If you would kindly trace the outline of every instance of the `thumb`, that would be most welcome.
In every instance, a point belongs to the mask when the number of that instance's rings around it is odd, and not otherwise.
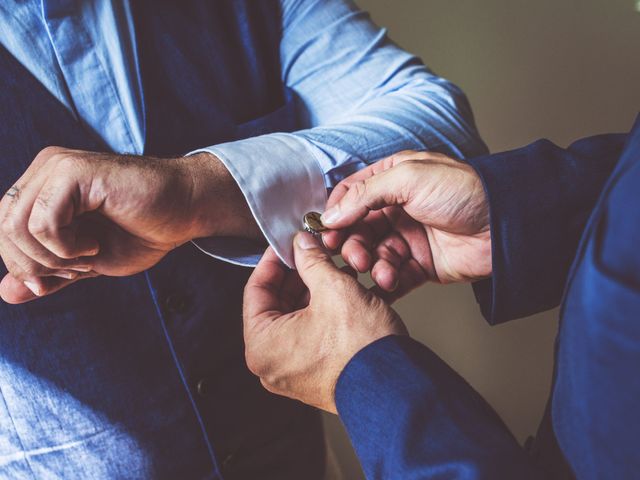
[[[404,178],[403,171],[400,165],[348,186],[347,191],[339,202],[325,212],[321,218],[324,225],[332,229],[338,229],[350,226],[362,219],[372,210],[378,210],[388,206],[395,205],[405,202],[402,194],[409,179]]]
[[[327,283],[329,277],[337,273],[342,274],[332,260],[330,256],[316,237],[306,232],[299,232],[294,239],[294,254],[295,266],[300,277],[313,295],[313,289]]]

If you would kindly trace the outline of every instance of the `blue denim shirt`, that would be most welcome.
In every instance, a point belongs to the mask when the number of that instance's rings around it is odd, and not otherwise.
[[[322,211],[326,200],[325,190],[367,163],[404,149],[427,149],[444,151],[459,158],[484,153],[484,146],[477,136],[469,107],[461,91],[448,81],[435,75],[412,55],[395,46],[381,29],[351,2],[343,0],[281,0],[282,40],[280,47],[281,73],[284,84],[295,92],[303,122],[297,132],[276,133],[219,145],[199,145],[200,149],[213,153],[227,166],[239,185],[264,235],[285,262],[291,265],[291,241],[306,211]],[[135,32],[130,1],[114,2],[99,0],[76,2],[57,0],[31,0],[0,5],[0,42],[44,84],[61,102],[94,131],[116,152],[141,154],[144,150],[145,126]],[[255,265],[262,248],[241,248],[235,241],[211,239],[197,242],[207,253],[239,264]],[[268,155],[269,162],[257,161]]]
[[[9,188],[42,146],[55,143],[75,148],[142,152],[162,156],[209,147],[232,169],[268,239],[286,244],[286,235],[274,234],[296,230],[299,210],[324,197],[326,187],[353,169],[402,148],[432,148],[463,156],[483,148],[475,133],[465,99],[455,87],[430,73],[418,60],[393,45],[352,3],[340,1],[186,0],[178,3],[141,0],[126,2],[25,1],[0,5],[0,40],[13,57],[0,48],[0,139],[4,145],[0,165],[0,188]],[[101,278],[78,283],[53,296],[20,306],[0,305],[0,476],[11,478],[207,478],[315,479],[321,477],[323,449],[319,420],[312,410],[267,393],[247,370],[243,356],[240,312],[242,288],[250,270],[211,260],[189,244],[174,251],[150,271],[128,278]],[[141,101],[145,145],[136,145],[135,115],[125,111]],[[276,111],[261,111],[245,98],[279,101],[284,91],[291,92]],[[219,133],[243,108],[250,112],[228,139]],[[185,78],[196,84],[183,96]],[[239,242],[225,245],[231,258]],[[298,105],[298,116],[289,116],[289,107]],[[266,75],[269,85],[254,80]],[[156,60],[160,67],[145,71]]]

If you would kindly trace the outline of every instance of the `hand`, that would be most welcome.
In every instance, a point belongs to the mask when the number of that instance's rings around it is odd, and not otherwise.
[[[395,300],[426,281],[445,283],[477,280],[491,275],[491,241],[488,204],[481,180],[471,166],[436,153],[406,151],[395,155],[372,165],[343,180],[333,191],[321,221],[332,230],[323,235],[324,245],[333,250],[340,248],[344,260],[360,272],[371,271],[372,277],[379,287],[379,293],[389,301]]]
[[[0,201],[0,254],[9,272],[0,284],[0,296],[9,303],[19,303],[52,293],[82,278],[99,275],[122,276],[134,274],[152,267],[171,250],[194,238],[220,234],[242,233],[241,221],[251,217],[236,184],[217,158],[207,153],[176,159],[162,159],[88,152],[49,147],[39,154],[24,174]],[[238,215],[236,204],[245,206],[247,212]]]
[[[380,338],[394,334],[406,334],[406,328],[396,313],[348,274],[339,270],[317,240],[308,233],[299,233],[294,241],[296,271],[289,270],[269,248],[246,285],[244,296],[244,334],[248,367],[270,392],[296,399],[335,414],[335,386],[341,372],[352,357],[365,346]]]

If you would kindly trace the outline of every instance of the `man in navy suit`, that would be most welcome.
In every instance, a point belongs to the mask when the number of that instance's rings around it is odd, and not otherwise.
[[[370,270],[377,285],[372,293],[335,266],[317,239],[304,232],[295,241],[297,273],[287,271],[269,250],[245,290],[245,340],[248,365],[269,390],[339,414],[346,427],[368,478],[429,479],[441,478],[637,479],[640,463],[636,448],[640,430],[640,249],[640,120],[628,135],[604,135],[581,140],[564,150],[545,140],[512,152],[486,156],[463,163],[436,154],[405,152],[378,163],[345,180],[333,193],[322,221],[332,229],[322,238],[329,249],[339,248],[347,263],[361,271]],[[482,312],[492,325],[562,305],[552,397],[534,443],[522,449],[492,409],[469,385],[424,345],[410,339],[400,318],[380,297],[393,300],[426,281],[472,281]]]

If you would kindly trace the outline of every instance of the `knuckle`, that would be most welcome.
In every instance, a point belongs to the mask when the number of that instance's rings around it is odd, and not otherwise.
[[[42,209],[48,209],[50,205],[51,201],[52,193],[50,189],[43,189],[39,193],[34,201],[35,206]]]
[[[16,262],[8,258],[3,258],[3,261],[5,266],[7,270],[11,275],[17,279],[21,280],[24,275],[23,271],[22,270]]]
[[[362,198],[366,197],[367,191],[367,183],[364,181],[361,181],[354,183],[351,188],[352,195],[356,198]]]
[[[289,383],[286,378],[280,375],[268,374],[261,377],[265,384],[269,386],[268,390],[273,393],[280,392],[286,392],[289,388]]]
[[[68,260],[72,260],[77,257],[77,254],[71,246],[65,243],[57,242],[55,244],[55,251],[56,255],[57,255],[63,259]]]
[[[260,382],[261,384],[268,392],[276,394],[278,392],[277,388],[273,385],[267,380],[263,378],[260,378]]]
[[[9,236],[12,232],[7,218],[4,218],[0,224],[0,229],[5,236]]]
[[[245,352],[245,360],[248,368],[250,372],[259,377],[261,377],[264,369],[263,363],[259,355],[251,348],[246,347]]]
[[[42,217],[31,217],[28,222],[27,228],[30,234],[36,237],[46,236],[51,230],[49,223]],[[38,203],[38,201],[35,202]]]
[[[422,160],[411,159],[398,165],[390,172],[397,183],[399,188],[405,187],[408,182],[410,182],[423,174],[425,168],[428,168],[430,164]]]
[[[57,154],[53,158],[56,164],[56,170],[59,175],[66,177],[73,173],[77,171],[81,168],[82,158],[77,155],[66,153]]]
[[[2,231],[8,236],[12,236],[16,234],[20,229],[20,225],[21,225],[20,221],[17,216],[13,215],[7,215],[2,221]]]
[[[57,155],[64,150],[60,147],[56,146],[48,146],[44,148],[37,154],[36,159],[48,159],[53,157]]]

